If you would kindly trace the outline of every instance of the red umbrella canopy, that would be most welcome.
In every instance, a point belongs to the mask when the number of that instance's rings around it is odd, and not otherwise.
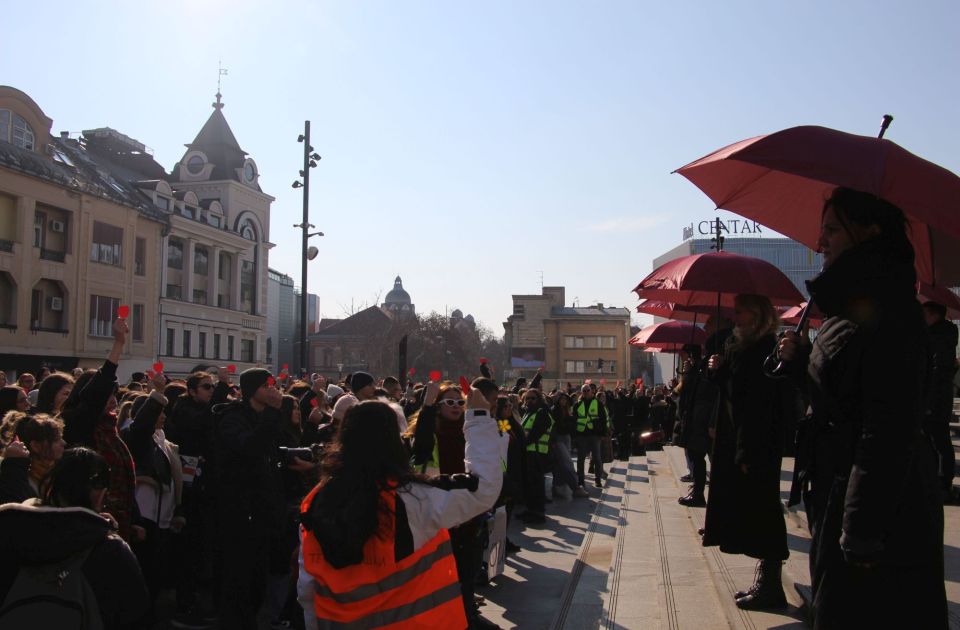
[[[791,325],[798,325],[803,311],[807,306],[808,302],[802,302],[800,305],[789,308],[781,314],[781,321]],[[823,319],[822,315],[814,304],[813,310],[808,316],[807,320],[811,328],[819,329],[822,325]]]
[[[960,194],[960,176],[917,156],[888,140],[851,134],[817,126],[800,126],[738,142],[718,150],[677,170],[706,194],[719,207],[756,221],[816,249],[823,203],[835,187],[842,186],[876,195],[900,207],[909,218],[911,239],[917,254],[916,266],[919,278],[925,282],[947,286],[960,285],[960,234],[960,213],[956,209]]]
[[[698,322],[706,322],[710,315],[716,315],[717,309],[715,304],[711,306],[697,305],[686,306],[660,300],[648,300],[642,302],[636,307],[637,312],[675,320]],[[721,316],[732,318],[734,314],[733,308],[721,308]]]
[[[774,305],[792,306],[803,300],[803,296],[784,273],[772,264],[756,258],[721,251],[685,256],[665,263],[640,282],[634,290],[640,298],[663,300],[686,306],[718,306],[732,308],[737,294],[756,294],[768,297]]]
[[[945,287],[936,287],[920,282],[918,288],[918,299],[921,303],[932,301],[940,304],[946,307],[947,311],[947,318],[953,320],[960,319],[960,297]]]
[[[633,336],[629,341],[631,345],[663,348],[677,345],[694,344],[702,345],[705,341],[707,336],[704,330],[692,324],[678,321],[668,321],[646,327]]]

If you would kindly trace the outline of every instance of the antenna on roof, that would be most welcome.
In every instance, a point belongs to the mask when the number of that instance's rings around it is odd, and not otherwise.
[[[544,286],[544,274],[542,270],[538,271],[540,278],[541,290],[543,290]]]
[[[221,77],[228,74],[228,70],[222,67],[222,60],[218,60],[218,81],[216,97],[216,103],[212,106],[218,110],[222,109],[224,106],[221,100],[222,96],[221,91]]]

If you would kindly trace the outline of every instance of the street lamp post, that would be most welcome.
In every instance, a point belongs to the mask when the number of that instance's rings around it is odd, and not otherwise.
[[[308,277],[307,268],[308,261],[316,257],[318,250],[314,247],[308,247],[309,238],[313,236],[323,236],[322,232],[309,233],[309,229],[316,226],[309,223],[309,177],[310,169],[317,167],[317,162],[322,158],[314,150],[310,143],[310,120],[304,122],[304,133],[298,137],[298,141],[304,145],[303,169],[298,172],[303,181],[295,180],[292,185],[293,188],[303,188],[303,206],[302,223],[293,226],[302,230],[302,262],[301,285],[301,317],[299,334],[300,348],[300,372],[308,371],[307,320],[307,310],[308,302],[307,281]]]

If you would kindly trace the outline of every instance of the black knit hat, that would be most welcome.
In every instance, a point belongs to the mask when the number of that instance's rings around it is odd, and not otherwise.
[[[263,368],[250,368],[241,373],[239,381],[243,400],[246,401],[252,397],[260,387],[264,385],[271,377],[270,372]]]
[[[365,372],[360,371],[353,373],[350,382],[350,388],[355,393],[367,386],[375,383],[373,376]]]

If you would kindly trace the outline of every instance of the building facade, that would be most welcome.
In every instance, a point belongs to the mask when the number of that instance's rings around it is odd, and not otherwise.
[[[264,364],[277,374],[285,365],[294,370],[299,358],[294,351],[299,332],[297,327],[299,295],[295,294],[293,279],[289,276],[268,268],[268,284],[266,344]]]
[[[260,190],[258,166],[240,147],[222,112],[224,106],[218,93],[212,113],[166,181],[149,182],[159,203],[170,213],[170,228],[161,242],[160,323],[157,353],[171,374],[187,374],[196,367],[205,365],[234,364],[238,371],[267,363],[267,334],[266,330],[268,267],[270,206],[274,198]]]
[[[66,135],[51,137],[52,121],[28,95],[11,87],[0,86],[0,336],[0,370],[35,372],[45,366],[54,369],[99,368],[112,345],[112,323],[121,304],[130,306],[130,333],[119,370],[121,380],[149,367],[154,361],[158,314],[159,275],[152,271],[159,267],[161,234],[167,229],[167,218],[150,198],[120,175],[83,138],[72,140]],[[146,150],[137,153],[137,159],[144,169],[160,168]]]
[[[510,372],[507,376],[514,378],[521,376],[531,378],[542,366],[545,381],[578,383],[590,379],[596,382],[603,380],[613,385],[617,381],[627,381],[631,369],[629,341],[630,329],[630,311],[625,308],[606,307],[602,304],[586,307],[569,307],[565,305],[565,287],[543,287],[541,295],[513,295],[513,312],[504,323],[505,341],[510,356]]]

